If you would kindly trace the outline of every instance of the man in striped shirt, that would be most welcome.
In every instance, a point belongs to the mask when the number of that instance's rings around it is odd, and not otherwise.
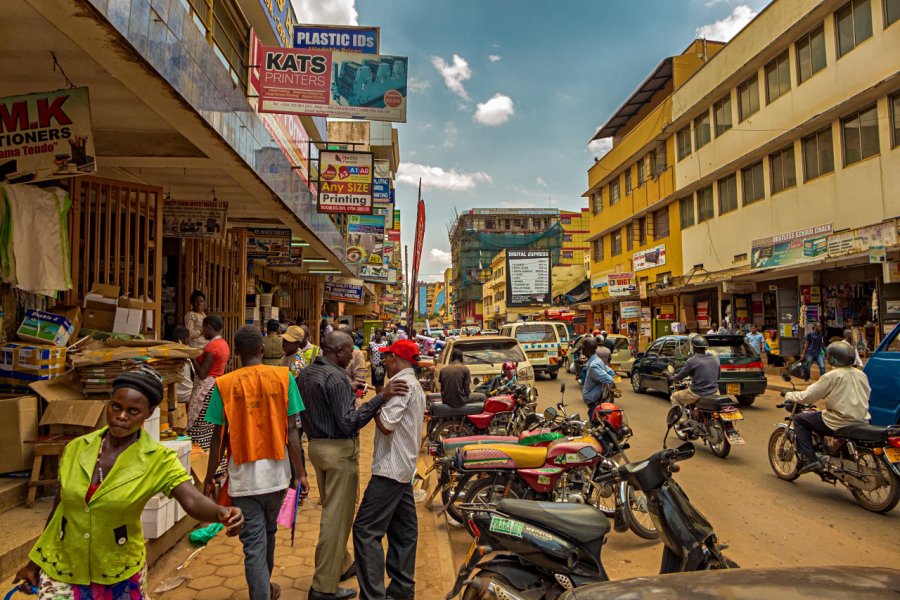
[[[408,386],[408,392],[388,399],[375,417],[376,425],[372,477],[367,487],[353,526],[354,549],[361,596],[362,600],[414,599],[414,578],[417,538],[417,517],[412,483],[422,436],[425,396],[413,370],[419,359],[419,348],[412,340],[399,340],[380,350],[390,383],[403,380]],[[384,584],[385,562],[382,540],[386,533],[388,540],[388,556],[386,571],[392,582],[386,591]]]

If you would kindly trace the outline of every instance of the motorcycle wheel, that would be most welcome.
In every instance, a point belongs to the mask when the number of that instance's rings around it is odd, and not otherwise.
[[[482,587],[486,588],[492,580],[496,580],[498,584],[511,589],[515,589],[509,581],[504,576],[492,571],[480,571],[469,585],[468,583],[463,591],[462,600],[481,600],[485,599],[494,600],[499,600],[506,596],[498,596],[490,592],[483,593],[477,588]]]
[[[731,445],[727,438],[724,428],[720,421],[716,420],[709,423],[709,428],[717,430],[720,439],[719,443],[715,444],[709,443],[710,449],[714,455],[720,458],[726,458],[729,454],[731,449]]]
[[[867,510],[878,513],[884,513],[893,509],[900,501],[900,480],[881,459],[872,454],[860,454],[859,466],[862,472],[871,477],[876,477],[882,484],[872,491],[867,491],[854,487],[850,488],[851,493],[858,504]]]
[[[441,498],[443,505],[447,506],[446,513],[449,520],[453,519],[450,524],[459,527],[465,522],[465,518],[462,512],[459,510],[458,505],[465,502],[468,495],[467,489],[471,482],[473,476],[469,473],[459,478],[456,483],[456,486],[452,488],[448,486],[441,490]],[[460,490],[454,502],[450,502],[453,495],[456,490]]]
[[[505,487],[505,483],[502,479],[498,479],[495,483],[495,477],[491,476],[487,476],[472,482],[468,488],[467,497],[467,502],[475,504],[480,504],[489,508],[495,508],[497,504],[503,498],[503,494]],[[514,480],[510,487],[507,498],[520,499],[525,499],[527,494],[521,483]]]
[[[794,442],[787,434],[787,430],[783,428],[779,427],[771,434],[768,445],[768,456],[770,465],[776,476],[785,481],[794,481],[799,477],[798,472],[797,450]]]
[[[626,484],[627,496],[628,502],[623,508],[625,512],[625,516],[629,527],[638,537],[648,540],[655,540],[659,538],[659,533],[656,529],[650,514],[648,506],[648,500],[642,491],[634,489],[630,484]]]
[[[440,443],[445,439],[456,437],[474,436],[474,428],[467,422],[452,421],[454,422],[447,422],[435,428],[431,435],[431,441]]]
[[[646,388],[641,385],[641,377],[639,373],[633,372],[631,375],[631,381],[633,389],[636,393],[642,394],[646,392]]]

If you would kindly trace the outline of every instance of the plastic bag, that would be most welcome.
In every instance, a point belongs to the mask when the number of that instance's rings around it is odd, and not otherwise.
[[[288,487],[276,521],[278,525],[287,528],[291,528],[294,522],[297,504],[297,489]]]
[[[189,538],[192,545],[197,546],[204,546],[224,528],[224,525],[220,523],[213,523],[206,527],[198,529],[190,533]]]

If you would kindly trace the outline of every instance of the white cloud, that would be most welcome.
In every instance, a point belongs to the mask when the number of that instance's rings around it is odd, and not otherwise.
[[[596,158],[600,158],[610,151],[612,147],[612,138],[603,138],[591,141],[588,145],[588,151],[593,154]]]
[[[490,62],[497,62],[501,60],[502,60],[502,56],[495,54],[490,54],[488,58]]]
[[[493,180],[489,175],[483,172],[475,172],[471,173],[461,172],[454,169],[446,170],[440,167],[426,165],[408,162],[402,162],[399,168],[396,181],[411,186],[417,186],[421,177],[423,187],[451,191],[468,191],[473,189],[480,183],[489,183]]]
[[[437,248],[432,248],[430,251],[430,257],[432,261],[445,266],[449,266],[452,260],[451,253]]]
[[[292,4],[298,17],[302,23],[345,25],[357,25],[358,13],[355,8],[355,0],[292,0]]]
[[[548,186],[548,184],[540,177],[539,176],[536,180],[536,183],[541,186],[545,188],[549,187]]]
[[[463,82],[471,78],[472,72],[466,60],[455,53],[452,58],[452,64],[446,62],[442,57],[432,56],[432,63],[435,68],[441,75],[447,88],[466,100],[469,100],[469,96],[463,84]]]
[[[427,80],[423,80],[415,77],[408,77],[407,88],[410,93],[418,93],[430,88],[431,82]]]
[[[455,147],[459,132],[457,128],[453,122],[448,122],[444,129],[444,137],[443,146],[449,149]]]
[[[503,94],[498,93],[486,102],[482,103],[478,103],[474,117],[476,121],[484,125],[495,126],[502,124],[508,121],[515,111],[513,101],[510,97]]]
[[[696,29],[696,33],[697,37],[710,40],[728,42],[756,16],[759,12],[745,4],[741,4],[735,7],[730,14],[724,18],[713,23],[704,25]]]

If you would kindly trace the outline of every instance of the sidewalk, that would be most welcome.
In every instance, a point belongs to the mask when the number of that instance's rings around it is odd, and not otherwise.
[[[150,592],[154,599],[173,600],[246,600],[248,596],[244,575],[242,546],[237,538],[228,538],[219,533],[181,572],[175,569],[195,550],[186,539],[154,565],[150,572]],[[310,465],[309,480],[311,489],[308,501],[302,506],[298,520],[294,546],[290,546],[290,530],[279,528],[273,580],[282,587],[282,600],[302,600],[306,598],[313,577],[315,548],[317,542],[321,509],[318,504],[319,496],[314,472]],[[422,502],[417,507],[419,533],[416,568],[416,597],[423,599],[443,598],[451,588],[455,579],[455,570],[445,518],[439,518]],[[375,424],[370,424],[360,434],[360,500],[371,475],[371,468]],[[153,593],[162,581],[181,575],[191,576],[192,580],[171,591],[159,594]],[[356,578],[340,585],[356,588]],[[424,473],[423,461],[420,456],[420,473]]]

